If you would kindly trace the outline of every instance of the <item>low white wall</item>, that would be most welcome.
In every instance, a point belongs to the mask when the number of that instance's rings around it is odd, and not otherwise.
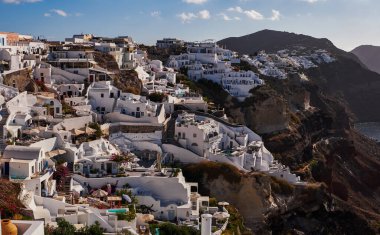
[[[207,161],[207,159],[203,158],[192,152],[188,150],[174,145],[168,144],[164,144],[163,143],[162,148],[165,153],[169,153],[173,154],[174,159],[181,161],[179,162],[188,163],[198,163],[203,161]]]
[[[158,199],[163,200],[177,201],[188,202],[188,190],[180,181],[179,177],[170,177],[148,176],[141,177],[141,176],[118,177],[112,178],[113,177],[97,178],[88,178],[78,175],[74,174],[73,179],[82,184],[87,183],[93,188],[100,188],[107,184],[115,185],[119,188],[122,188],[127,183],[133,188],[138,188],[142,191],[146,191],[152,194]]]

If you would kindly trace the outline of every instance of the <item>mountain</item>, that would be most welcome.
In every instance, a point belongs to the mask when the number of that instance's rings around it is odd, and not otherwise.
[[[351,51],[351,53],[355,54],[361,61],[364,64],[371,70],[380,74],[380,46],[364,45],[358,47]]]
[[[343,52],[334,46],[332,42],[325,38],[320,39],[314,38],[310,36],[299,34],[270,30],[263,30],[255,33],[239,37],[230,37],[216,42],[221,46],[237,52],[240,54],[253,54],[261,50],[264,50],[269,53],[277,52],[278,50],[289,49],[298,47],[302,47],[320,49],[325,49],[332,52]]]
[[[354,54],[341,50],[328,40],[292,33],[264,30],[247,36],[225,39],[218,42],[219,45],[243,54],[252,54],[263,49],[269,53],[284,49],[299,50],[307,55],[316,49],[325,49],[335,58],[335,62],[318,64],[318,67],[301,70],[309,79],[304,82],[299,74],[292,74],[286,79],[282,80],[262,75],[265,85],[252,90],[252,95],[243,102],[238,102],[223,92],[221,88],[204,81],[198,81],[196,85],[201,93],[215,104],[223,108],[232,122],[245,124],[262,136],[266,146],[278,161],[288,166],[306,181],[321,183],[327,187],[327,200],[339,206],[335,207],[336,211],[318,211],[304,213],[289,210],[284,214],[274,215],[271,230],[275,232],[279,224],[278,234],[284,234],[286,227],[295,224],[311,225],[316,222],[315,218],[328,218],[318,222],[323,224],[335,221],[330,219],[333,214],[342,221],[354,224],[365,219],[374,229],[370,234],[376,234],[380,232],[378,224],[380,220],[380,183],[371,179],[380,178],[380,145],[362,135],[352,128],[355,122],[380,121],[380,109],[377,101],[380,97],[380,75],[368,69]],[[253,229],[258,221],[251,217],[249,213],[244,212],[244,207],[237,204],[248,226]],[[341,225],[335,224],[331,229],[330,234],[356,234],[356,232],[343,231]],[[214,197],[223,200],[233,194],[220,194],[212,184],[209,188]],[[311,231],[309,226],[303,226],[296,228],[307,234],[320,234],[316,231]],[[240,69],[257,71],[256,67],[241,63]],[[301,206],[310,205],[308,199],[304,198],[299,201]],[[293,207],[292,202],[285,203],[288,208]],[[300,214],[310,219],[300,218]]]
[[[336,62],[322,65],[317,68],[306,70],[305,73],[311,77],[313,82],[321,88],[323,92],[333,96],[333,97],[341,99],[346,102],[349,109],[353,114],[357,122],[380,121],[380,110],[377,102],[380,98],[380,75],[367,69],[354,54],[342,50],[334,46],[334,44],[327,39],[319,39],[304,35],[292,33],[268,30],[264,30],[252,34],[240,37],[232,37],[224,39],[218,42],[219,45],[235,51],[241,54],[253,54],[258,51],[263,50],[270,53],[285,49],[295,49],[303,48],[307,53],[307,50],[324,49],[328,51],[337,59]]]

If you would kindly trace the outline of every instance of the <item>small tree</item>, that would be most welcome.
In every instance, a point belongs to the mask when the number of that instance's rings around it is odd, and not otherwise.
[[[55,235],[74,235],[76,230],[75,227],[64,219],[62,218],[57,218],[57,223],[58,227],[50,234]]]
[[[66,178],[69,174],[69,171],[67,167],[62,164],[56,168],[56,170],[53,175],[53,179],[55,179],[57,183],[57,188],[58,190],[62,191],[65,183]]]
[[[91,225],[92,226],[87,226],[78,230],[75,234],[78,235],[103,235],[106,230],[101,227],[99,222],[97,221],[96,220],[95,224]]]
[[[100,125],[97,123],[91,123],[90,122],[89,127],[96,130],[95,133],[96,138],[101,138],[102,136],[102,131]]]

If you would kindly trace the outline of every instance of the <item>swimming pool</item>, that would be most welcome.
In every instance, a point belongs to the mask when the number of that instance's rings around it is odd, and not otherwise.
[[[108,209],[107,212],[110,213],[127,213],[128,211],[128,209],[124,208],[120,208],[116,209]]]

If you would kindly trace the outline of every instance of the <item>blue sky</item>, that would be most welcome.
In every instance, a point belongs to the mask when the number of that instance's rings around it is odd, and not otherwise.
[[[318,37],[325,37],[330,39],[339,47],[346,50],[350,50],[361,44],[380,45],[380,0],[375,0],[0,0],[0,31],[10,31],[37,36],[42,36],[51,40],[61,40],[74,34],[81,33],[92,33],[96,35],[109,36],[127,35],[132,37],[138,42],[150,44],[163,37],[176,37],[187,40],[220,39],[231,36],[240,36],[264,29],[270,29],[300,33]]]

